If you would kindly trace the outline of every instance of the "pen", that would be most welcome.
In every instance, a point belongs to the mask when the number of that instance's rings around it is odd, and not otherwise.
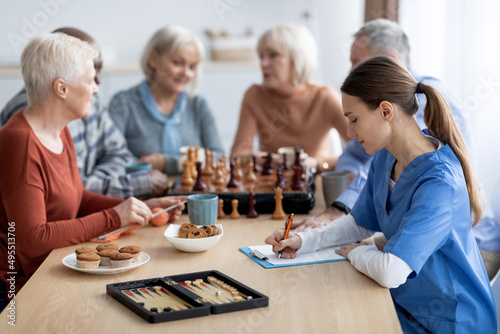
[[[294,214],[293,213],[288,216],[285,226],[285,232],[283,240],[286,240],[288,237],[289,231],[293,221]],[[283,252],[283,248],[280,252],[279,250],[278,259],[279,257],[280,259]]]

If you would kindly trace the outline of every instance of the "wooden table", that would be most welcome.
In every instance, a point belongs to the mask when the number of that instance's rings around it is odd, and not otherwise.
[[[121,246],[133,244],[141,246],[152,258],[147,264],[124,273],[109,275],[94,275],[78,272],[65,267],[60,261],[79,246],[72,246],[54,250],[15,298],[16,327],[8,326],[7,309],[0,315],[0,333],[144,333],[253,333],[402,333],[389,291],[354,269],[348,261],[272,269],[265,269],[239,251],[239,247],[263,244],[264,239],[274,230],[283,227],[284,221],[271,220],[270,215],[265,214],[256,219],[248,219],[244,216],[237,220],[226,219],[217,221],[224,227],[224,235],[218,244],[210,250],[200,253],[184,253],[173,248],[163,236],[166,227],[147,226],[120,238],[116,242]],[[106,294],[106,284],[194,272],[205,270],[217,270],[268,296],[270,306],[256,309],[156,324],[150,324]],[[311,213],[319,212],[325,209],[320,186],[317,206]],[[182,216],[179,223],[188,221],[188,216]],[[81,246],[96,246],[91,243],[85,243]],[[297,215],[295,219],[302,219],[305,215]]]

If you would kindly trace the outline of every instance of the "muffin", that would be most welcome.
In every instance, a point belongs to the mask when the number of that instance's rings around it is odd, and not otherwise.
[[[140,246],[126,246],[119,249],[120,254],[121,253],[129,253],[133,255],[134,257],[134,261],[138,261],[139,260],[142,249]]]
[[[104,243],[106,244],[102,244],[96,247],[97,251],[101,251],[105,249],[119,250],[119,245],[114,243]]]
[[[111,266],[110,258],[111,256],[119,253],[118,250],[112,249],[110,248],[104,249],[98,252],[98,254],[101,258],[101,262],[100,265],[103,266]]]
[[[97,254],[98,252],[99,251],[93,248],[87,247],[76,248],[75,252],[77,255],[85,253],[90,253]]]
[[[86,269],[93,269],[98,268],[101,261],[101,257],[98,254],[94,253],[83,253],[77,255],[77,263],[79,267]]]
[[[131,265],[133,261],[134,256],[130,253],[118,253],[110,256],[110,260],[112,267],[117,267],[115,268],[122,267],[126,267]]]

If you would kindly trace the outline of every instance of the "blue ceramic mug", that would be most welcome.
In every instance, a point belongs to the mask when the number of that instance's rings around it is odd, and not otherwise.
[[[198,225],[211,225],[216,224],[218,213],[218,196],[214,194],[194,194],[187,197],[188,201],[188,212],[190,220],[193,224]]]

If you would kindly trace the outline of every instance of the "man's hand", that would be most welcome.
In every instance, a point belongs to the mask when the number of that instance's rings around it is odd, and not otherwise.
[[[139,161],[151,164],[153,169],[159,170],[160,171],[164,171],[166,166],[165,157],[163,154],[159,153],[152,153],[148,155],[140,157]]]
[[[327,225],[331,222],[343,216],[345,216],[345,212],[342,211],[334,207],[329,207],[326,211],[316,216],[312,216],[304,219],[300,221],[293,222],[291,228],[295,230],[295,232],[299,232],[304,231],[311,228],[316,228]]]
[[[161,196],[165,194],[168,188],[168,176],[164,173],[156,169],[154,169],[148,172],[152,188],[151,196],[154,197]]]

